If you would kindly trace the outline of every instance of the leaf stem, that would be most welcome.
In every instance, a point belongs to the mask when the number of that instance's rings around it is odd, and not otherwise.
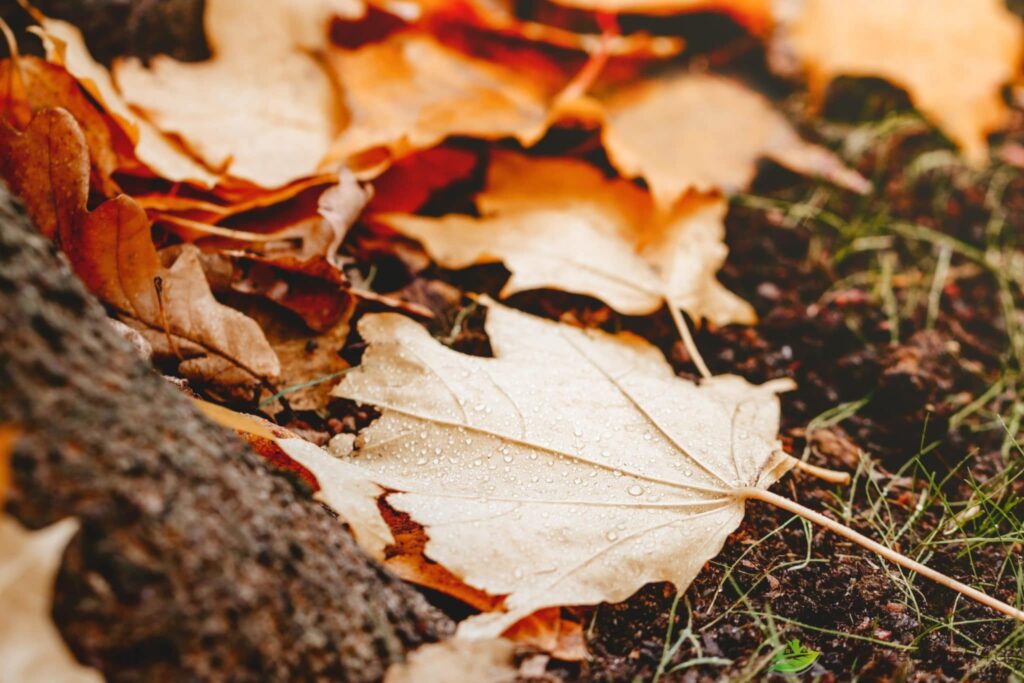
[[[877,554],[892,563],[919,574],[991,608],[1018,620],[1024,622],[1024,611],[1001,601],[891,549],[836,521],[820,513],[789,499],[766,490],[755,488],[745,488],[737,492],[742,498],[760,500],[802,517],[843,537]]]
[[[849,484],[851,479],[850,474],[846,472],[825,468],[813,465],[786,453],[786,457],[791,460],[794,467],[820,479],[829,483],[844,485]]]
[[[678,307],[670,300],[666,298],[666,303],[681,337],[683,343],[692,361],[704,379],[710,378],[712,374],[705,363],[695,343],[688,326],[679,311]]]

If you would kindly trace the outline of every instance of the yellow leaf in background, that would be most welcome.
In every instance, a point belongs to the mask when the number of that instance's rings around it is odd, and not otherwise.
[[[767,99],[734,80],[706,74],[678,73],[627,85],[602,100],[606,118],[603,139],[610,160],[625,176],[644,178],[660,206],[669,207],[688,190],[733,192],[744,189],[754,178],[759,158],[768,158],[799,173],[822,176],[837,184],[859,192],[867,191],[868,183],[827,150],[804,141]]]
[[[55,580],[66,547],[79,528],[77,520],[66,519],[35,532],[27,531],[11,517],[0,514],[0,611],[0,681],[51,681],[63,683],[101,683],[104,679],[97,670],[81,666],[69,651],[51,616]]]
[[[93,59],[79,30],[72,25],[59,20],[43,19],[41,23],[46,33],[52,40],[47,43],[48,57],[51,62],[60,62],[122,125],[135,141],[134,153],[142,163],[158,176],[173,181],[189,181],[205,186],[213,186],[216,181],[215,176],[167,139],[148,121],[140,117],[130,108],[116,88],[108,70]]]
[[[338,130],[336,89],[324,67],[312,53],[326,48],[329,21],[335,14],[354,17],[365,11],[360,0],[276,0],[254,4],[246,0],[207,0],[205,22],[213,58],[202,63],[182,63],[162,56],[153,59],[148,69],[137,60],[118,61],[114,68],[115,81],[127,102],[138,107],[163,132],[180,136],[187,147],[209,166],[270,189],[316,173],[324,154]]]
[[[833,78],[841,75],[881,77],[906,90],[917,108],[936,123],[962,148],[966,157],[975,164],[984,162],[987,152],[986,135],[1005,124],[1009,111],[1002,97],[1001,88],[1019,77],[1024,46],[1024,29],[1019,18],[1007,9],[1005,0],[800,0],[779,20],[783,31],[776,47],[784,54],[791,53],[807,73],[811,92],[820,96]]]
[[[437,219],[405,215],[385,215],[377,218],[402,233],[422,242],[431,257],[447,268],[462,268],[478,263],[500,261],[513,273],[501,295],[532,289],[550,287],[596,297],[622,313],[636,315],[653,313],[668,300],[697,319],[705,317],[720,325],[736,322],[753,323],[754,313],[750,306],[728,291],[714,277],[728,253],[723,241],[726,204],[721,197],[689,195],[667,214],[659,214],[649,194],[629,181],[605,178],[598,169],[580,160],[530,157],[504,152],[493,153],[486,189],[476,200],[481,216],[450,215]]]
[[[349,122],[329,154],[332,160],[345,161],[369,152],[379,152],[364,161],[354,160],[354,168],[372,167],[390,158],[433,146],[452,134],[491,139],[513,137],[526,144],[536,141],[545,132],[548,115],[547,94],[533,84],[529,78],[506,67],[471,57],[447,47],[427,34],[399,33],[380,43],[370,44],[356,50],[334,50],[329,62],[341,85]]]
[[[684,590],[744,516],[744,487],[767,488],[791,466],[777,442],[779,404],[774,392],[786,383],[756,387],[737,377],[722,375],[698,386],[676,377],[656,348],[632,335],[613,336],[554,323],[493,304],[488,307],[487,329],[496,358],[471,357],[444,347],[412,320],[392,313],[364,317],[358,328],[369,345],[361,366],[348,374],[334,394],[381,410],[381,417],[359,435],[354,455],[338,459],[299,439],[279,440],[280,447],[317,477],[322,499],[337,510],[378,559],[386,542],[379,531],[377,497],[388,489],[387,503],[422,525],[428,537],[426,554],[472,586],[494,595],[507,595],[504,612],[481,614],[462,623],[459,633],[472,637],[495,637],[524,617],[544,607],[621,601],[647,582],[668,581]]]

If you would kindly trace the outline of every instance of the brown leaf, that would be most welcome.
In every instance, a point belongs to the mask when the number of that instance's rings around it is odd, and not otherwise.
[[[217,302],[209,288],[195,248],[187,244],[170,269],[162,267],[150,234],[150,223],[144,211],[129,197],[122,195],[106,202],[83,218],[70,233],[63,236],[64,247],[76,273],[97,296],[116,311],[119,318],[139,331],[151,344],[157,356],[178,361],[178,371],[190,379],[224,389],[236,389],[253,386],[276,377],[280,369],[278,359],[257,324],[243,314]]]
[[[451,640],[423,645],[411,653],[407,661],[391,665],[385,674],[384,683],[449,683],[454,680],[471,681],[475,683],[513,683],[518,680],[518,672],[514,664],[515,645],[508,640],[491,639],[474,641]]]
[[[109,178],[118,169],[118,158],[114,148],[116,144],[106,118],[92,103],[82,91],[76,79],[63,68],[32,56],[22,56],[0,62],[0,83],[13,85],[0,92],[0,119],[16,129],[24,129],[36,114],[48,109],[63,108],[78,122],[87,145],[87,153],[98,174],[105,192],[115,192],[118,186]]]
[[[68,232],[77,216],[85,210],[89,189],[89,157],[82,131],[71,114],[64,109],[48,109],[39,111],[22,134],[0,121],[0,171],[14,193],[22,198],[29,216],[41,233],[50,238]]]
[[[1000,89],[1019,76],[1024,49],[1024,31],[1020,19],[1008,10],[1004,0],[887,0],[883,2],[850,2],[846,0],[801,0],[782,21],[781,41],[775,46],[782,54],[791,53],[808,74],[810,91],[820,99],[831,79],[841,75],[882,77],[907,90],[916,107],[938,124],[962,148],[967,159],[979,165],[987,156],[986,134],[1006,124],[1009,113]]]

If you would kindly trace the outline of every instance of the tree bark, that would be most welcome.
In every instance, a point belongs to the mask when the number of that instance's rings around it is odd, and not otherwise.
[[[313,500],[300,480],[275,472],[232,433],[207,421],[180,392],[162,380],[113,329],[100,305],[86,291],[51,244],[31,228],[20,209],[0,183],[0,424],[14,423],[22,430],[13,450],[7,511],[29,528],[38,528],[72,515],[81,521],[81,531],[69,546],[57,581],[54,618],[75,656],[115,681],[375,680],[410,647],[449,634],[451,623],[427,604],[418,593],[366,558],[338,520]]]

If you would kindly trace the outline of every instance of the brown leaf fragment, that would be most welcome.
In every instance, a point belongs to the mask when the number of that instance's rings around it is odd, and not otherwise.
[[[20,196],[32,221],[42,234],[50,238],[69,231],[77,215],[85,209],[89,188],[89,160],[86,142],[81,130],[70,113],[63,109],[47,109],[39,112],[21,134],[6,124],[0,122],[0,171],[14,193]]]

